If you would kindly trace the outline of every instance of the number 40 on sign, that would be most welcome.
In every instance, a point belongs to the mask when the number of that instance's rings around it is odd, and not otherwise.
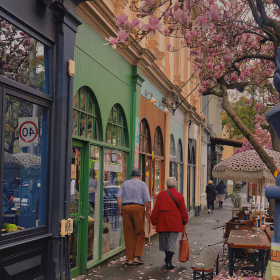
[[[31,117],[29,118],[19,118],[18,120],[19,134],[19,146],[23,147],[30,146],[34,146],[38,145],[38,118],[36,117]]]

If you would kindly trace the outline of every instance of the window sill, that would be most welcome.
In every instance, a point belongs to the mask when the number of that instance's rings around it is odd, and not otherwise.
[[[38,235],[30,238],[25,239],[19,238],[21,239],[13,242],[9,242],[8,244],[8,240],[3,244],[0,243],[0,251],[4,249],[5,249],[19,245],[20,245],[34,241],[50,237],[53,235],[51,233],[47,233],[47,234]]]

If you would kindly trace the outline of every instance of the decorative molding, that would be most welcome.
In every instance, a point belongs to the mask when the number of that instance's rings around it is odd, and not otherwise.
[[[125,7],[128,3],[128,0],[111,0],[111,2],[114,6],[114,12],[115,16],[120,16],[122,14]]]
[[[174,75],[174,79],[172,80],[174,80],[174,84],[179,86],[180,88],[181,82],[181,76],[179,75]]]

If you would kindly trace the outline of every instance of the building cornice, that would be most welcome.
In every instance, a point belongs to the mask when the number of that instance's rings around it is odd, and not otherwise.
[[[143,75],[165,96],[173,100],[177,97],[177,101],[180,102],[185,98],[182,94],[182,91],[179,86],[173,84],[163,72],[157,64],[157,58],[148,48],[144,48],[131,37],[131,42],[128,48],[117,48],[116,51],[126,60],[132,65],[138,66],[142,71]],[[88,1],[81,4],[77,7],[77,12],[102,38],[107,38],[110,36],[116,37],[119,32],[115,23],[115,16],[105,3],[102,1],[98,1],[90,2]],[[193,121],[198,124],[202,124],[203,120],[197,112],[195,107],[190,105],[186,99],[180,106],[180,110],[185,114],[190,114]]]

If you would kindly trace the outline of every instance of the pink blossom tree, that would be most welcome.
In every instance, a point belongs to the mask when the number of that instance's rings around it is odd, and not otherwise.
[[[137,13],[138,18],[133,22],[129,22],[126,15],[122,15],[116,19],[120,30],[127,32],[124,40],[115,39],[108,42],[115,47],[127,47],[130,40],[140,41],[148,35],[153,36],[157,31],[163,35],[182,39],[180,48],[189,47],[195,72],[200,81],[199,93],[203,95],[214,95],[220,98],[222,107],[266,164],[273,174],[278,170],[272,159],[268,156],[263,147],[254,134],[247,128],[231,106],[230,96],[236,91],[242,92],[246,87],[251,86],[260,88],[273,87],[272,79],[275,68],[275,58],[280,39],[280,0],[274,0],[181,0],[139,0],[131,0],[130,9]],[[179,51],[169,44],[166,48],[170,51]],[[144,23],[138,19],[149,17],[149,23]]]

